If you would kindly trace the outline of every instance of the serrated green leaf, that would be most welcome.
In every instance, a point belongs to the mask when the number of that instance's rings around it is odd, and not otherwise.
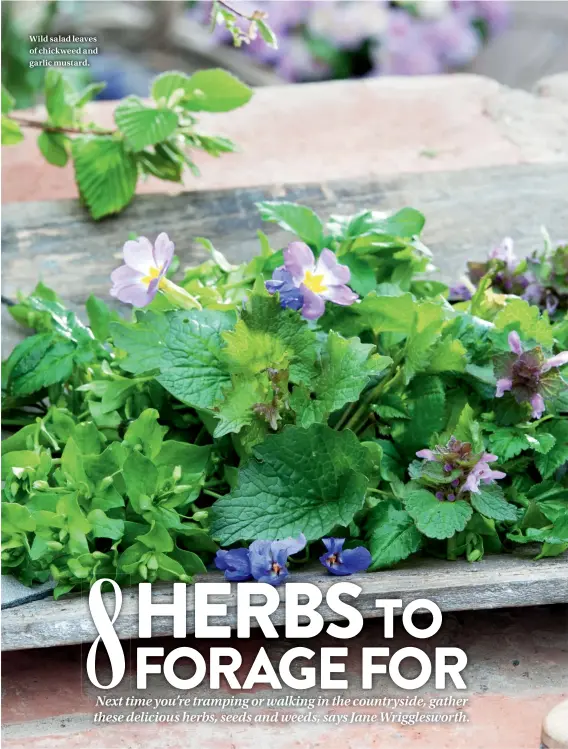
[[[312,423],[325,421],[330,414],[348,404],[356,401],[371,377],[384,371],[392,362],[392,358],[370,354],[376,348],[371,344],[363,344],[358,338],[346,339],[332,331],[328,335],[314,380],[310,395],[306,390],[295,389],[290,400],[292,409],[296,411],[296,424],[308,428]]]
[[[62,167],[67,164],[68,158],[67,144],[69,143],[69,138],[62,133],[44,131],[38,137],[38,146],[43,156],[50,164]]]
[[[460,499],[454,502],[440,501],[430,492],[424,489],[411,488],[405,498],[405,508],[414,520],[418,529],[429,538],[443,539],[452,537],[455,533],[463,530],[472,515],[472,507],[466,502]]]
[[[72,141],[72,154],[75,171],[75,176],[81,195],[95,220],[120,211],[130,202],[135,192],[138,173],[136,162],[133,155],[126,151],[122,142],[110,136],[89,136],[76,136]]]
[[[406,342],[404,368],[406,382],[410,382],[414,375],[427,369],[431,359],[437,348],[436,343],[440,338],[445,316],[443,308],[439,305],[429,302],[423,302],[418,305],[410,334]]]
[[[168,325],[168,330],[165,336],[158,380],[169,392],[184,403],[200,408],[210,408],[222,399],[224,388],[231,382],[223,354],[224,343],[222,334],[232,328],[235,323],[235,315],[231,312],[208,310],[199,311],[189,310],[166,314]]]
[[[296,383],[309,383],[312,376],[316,353],[316,335],[295,311],[281,308],[278,299],[274,296],[252,294],[247,305],[234,329],[223,334],[226,345],[224,356],[231,371],[239,374],[252,376],[265,371],[270,368],[278,371],[289,370],[290,381]]]
[[[512,298],[507,300],[505,308],[499,312],[494,321],[496,330],[505,330],[509,332],[514,329],[520,332],[522,338],[531,339],[550,349],[554,342],[553,329],[546,316],[540,314],[538,306],[530,304],[526,301],[518,298]]]
[[[410,515],[402,507],[401,503],[394,499],[387,499],[379,503],[370,513],[366,523],[369,547],[372,557],[372,562],[367,571],[372,571],[389,567],[406,558],[420,549],[422,544],[422,537]]]
[[[178,116],[173,110],[165,108],[152,108],[147,106],[140,100],[135,97],[129,97],[122,101],[115,110],[114,115],[115,123],[124,136],[127,147],[134,152],[138,152],[149,146],[165,141],[174,133],[178,125]]]
[[[324,236],[322,223],[316,214],[308,207],[286,201],[264,201],[256,204],[263,221],[276,223],[285,230],[291,232],[304,242],[318,249],[323,248]]]
[[[515,457],[530,446],[526,436],[523,431],[513,428],[502,427],[497,429],[496,431],[489,435],[488,439],[490,450],[496,454],[504,461]]]
[[[254,457],[240,469],[237,487],[228,495],[216,501],[211,509],[212,517],[211,534],[225,546],[240,540],[284,538],[304,533],[309,540],[320,538],[337,525],[349,525],[355,513],[362,507],[371,466],[369,452],[350,431],[337,432],[324,425],[315,424],[309,429],[288,426],[281,434],[270,436],[254,450]]]
[[[500,521],[513,521],[517,520],[517,509],[505,499],[502,489],[497,484],[489,485],[480,484],[478,491],[470,493],[470,501],[474,508],[485,517]]]
[[[430,373],[453,372],[464,372],[466,368],[468,360],[466,349],[460,341],[447,336],[441,340],[435,345],[428,362],[427,371]]]

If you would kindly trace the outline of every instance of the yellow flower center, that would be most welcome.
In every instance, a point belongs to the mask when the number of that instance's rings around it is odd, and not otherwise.
[[[317,294],[321,294],[327,290],[327,286],[323,282],[324,274],[314,275],[310,271],[306,271],[303,282],[309,290]]]
[[[151,281],[159,276],[159,269],[155,267],[152,267],[148,275],[142,278],[142,282],[146,284],[147,285],[149,285]]]

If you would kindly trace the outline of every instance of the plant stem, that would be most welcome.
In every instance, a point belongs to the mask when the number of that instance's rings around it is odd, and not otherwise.
[[[87,129],[68,127],[63,127],[51,125],[47,122],[38,121],[11,114],[10,113],[9,117],[23,127],[35,128],[50,132],[66,134],[79,134],[83,135],[87,134],[98,135],[114,135],[116,131],[111,130],[93,129]]]
[[[203,493],[218,499],[219,497],[220,499],[223,495],[218,494],[218,493],[208,489],[203,488]]]

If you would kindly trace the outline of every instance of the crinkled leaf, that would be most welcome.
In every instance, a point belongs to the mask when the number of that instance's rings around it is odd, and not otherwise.
[[[472,515],[472,508],[467,502],[460,500],[452,502],[439,500],[430,492],[424,489],[411,487],[405,498],[405,508],[415,521],[417,527],[422,533],[430,538],[443,539],[452,537],[455,533],[463,530]]]
[[[229,375],[222,351],[224,344],[222,334],[234,327],[235,313],[210,310],[197,311],[189,310],[171,313],[167,313],[168,329],[165,336],[158,380],[169,392],[184,403],[200,408],[210,408],[222,398],[224,389],[230,382]]]
[[[337,432],[324,425],[315,424],[309,429],[288,426],[281,434],[270,436],[255,449],[253,458],[240,469],[237,487],[228,495],[216,501],[212,508],[212,533],[224,546],[240,540],[257,538],[266,539],[284,538],[304,533],[309,540],[320,538],[338,525],[349,525],[355,513],[362,507],[370,470],[370,454],[350,431]]]

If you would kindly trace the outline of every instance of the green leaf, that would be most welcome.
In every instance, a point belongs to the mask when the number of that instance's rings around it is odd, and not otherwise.
[[[158,481],[158,472],[152,461],[147,458],[137,451],[133,451],[126,460],[123,466],[123,475],[129,497],[131,501],[138,502],[144,497],[152,497],[156,492]]]
[[[422,545],[422,536],[417,529],[411,516],[401,507],[401,503],[394,499],[387,499],[379,503],[370,513],[366,523],[369,547],[372,557],[372,562],[368,571],[372,571],[389,567],[406,558],[420,549]]]
[[[44,131],[38,137],[38,146],[45,159],[52,165],[63,167],[67,164],[68,158],[68,152],[67,147],[70,139],[63,133]]]
[[[526,435],[523,431],[515,428],[505,427],[500,427],[488,436],[489,449],[496,454],[503,461],[509,460],[515,457],[529,447]]]
[[[288,426],[281,434],[270,436],[254,450],[254,457],[240,469],[237,487],[228,495],[217,500],[212,507],[211,534],[225,546],[240,540],[284,538],[304,533],[309,540],[319,539],[338,525],[347,526],[363,505],[369,474],[372,469],[369,452],[350,431],[337,432],[324,425],[315,424],[309,429]]]
[[[261,37],[266,44],[274,49],[278,49],[277,37],[276,36],[268,24],[264,21],[257,18],[255,22]]]
[[[535,463],[543,479],[551,477],[568,459],[568,421],[564,420],[559,420],[547,425],[547,431],[555,438],[556,442],[547,453],[539,454],[535,455]]]
[[[224,112],[233,110],[247,103],[254,92],[237,78],[221,68],[195,72],[189,79],[185,87],[185,95],[181,103],[184,108],[191,111]]]
[[[81,195],[95,220],[120,211],[130,202],[135,192],[138,173],[136,162],[132,154],[126,151],[122,142],[110,136],[88,136],[76,136],[72,141],[72,154],[75,171],[75,176]]]
[[[110,323],[110,330],[115,346],[126,353],[126,357],[117,359],[119,366],[124,370],[133,374],[139,374],[159,370],[165,345],[164,341],[169,328],[168,319],[165,314],[139,310],[135,312],[137,322],[127,323],[122,321]]]
[[[1,122],[1,145],[15,145],[23,140],[24,136],[18,123],[12,119],[3,114],[2,113]]]
[[[552,348],[554,341],[553,329],[546,316],[540,314],[538,306],[530,304],[526,301],[518,298],[509,298],[504,309],[499,312],[494,321],[496,330],[505,330],[509,332],[514,329],[520,332],[522,338],[531,339],[541,344],[547,348]]]
[[[396,296],[378,296],[375,292],[371,292],[359,304],[354,307],[354,311],[363,318],[364,325],[376,334],[387,332],[409,334],[415,318],[415,303],[411,294],[407,293]]]
[[[174,546],[173,540],[165,527],[153,521],[149,532],[143,535],[138,536],[138,542],[142,543],[150,549],[161,552],[169,552],[173,550]]]
[[[33,393],[55,383],[66,381],[72,374],[74,367],[74,357],[76,350],[76,346],[73,342],[64,340],[51,333],[42,333],[27,338],[16,346],[9,358],[7,364],[9,375],[9,390],[16,395],[24,395]]]
[[[214,437],[219,438],[232,432],[237,433],[245,426],[250,425],[254,417],[253,409],[256,404],[264,403],[268,395],[268,387],[263,388],[262,384],[249,379],[236,376],[233,380],[232,386],[227,389],[225,397],[216,410],[215,414],[219,420],[214,432]]]
[[[445,390],[440,377],[427,375],[419,375],[413,379],[409,388],[407,403],[411,418],[407,421],[399,421],[393,428],[393,440],[411,456],[414,457],[416,451],[428,446],[433,435],[443,429],[445,425]]]
[[[180,548],[176,546],[170,556],[181,565],[185,574],[192,576],[198,574],[204,574],[208,571],[202,560],[196,553]]]
[[[410,239],[414,236],[419,235],[424,227],[425,221],[424,215],[416,209],[409,207],[405,207],[385,218],[378,219],[373,222],[372,229],[373,233],[383,233],[387,235],[405,239]]]
[[[182,100],[188,93],[191,88],[189,77],[183,73],[175,71],[169,71],[159,75],[153,80],[151,88],[151,97],[158,103],[173,104],[172,98],[175,93],[174,102]]]
[[[86,305],[86,309],[89,321],[89,325],[96,338],[103,342],[109,338],[110,332],[110,323],[112,319],[112,314],[108,306],[105,302],[91,294],[87,300]]]
[[[468,361],[467,352],[464,346],[460,341],[447,336],[443,338],[435,345],[429,359],[427,370],[429,373],[452,372],[464,372]]]
[[[470,492],[470,502],[476,510],[486,517],[500,521],[517,521],[517,509],[505,499],[502,489],[496,484],[491,485],[481,484],[477,493]]]
[[[164,108],[154,108],[148,107],[135,97],[128,97],[122,101],[115,110],[114,115],[115,123],[124,136],[127,147],[134,152],[138,152],[149,146],[162,142],[171,136],[175,131],[178,125],[178,116],[173,110]]]
[[[332,331],[328,335],[311,391],[311,397],[306,390],[294,389],[291,400],[291,406],[296,412],[296,422],[299,426],[308,427],[315,422],[325,421],[330,414],[348,404],[356,401],[371,377],[384,371],[393,361],[390,357],[370,355],[375,347],[371,344],[363,344],[358,338],[346,339]]]
[[[349,285],[354,291],[362,297],[364,297],[372,291],[376,289],[377,283],[374,269],[369,264],[365,259],[360,257],[354,253],[341,254],[341,263],[345,265],[349,268],[351,273]]]
[[[158,380],[169,392],[184,403],[200,408],[210,408],[223,397],[223,389],[231,382],[222,354],[223,343],[222,333],[231,329],[235,322],[235,315],[231,312],[208,310],[199,311],[189,310],[166,314],[169,325],[165,338]]]
[[[264,372],[269,368],[278,371],[289,370],[291,383],[308,383],[311,378],[316,355],[316,338],[314,333],[295,311],[281,308],[278,299],[274,296],[251,294],[247,308],[242,311],[241,318],[233,330],[224,333],[223,337],[227,344],[224,355],[232,372],[250,376]]]
[[[45,102],[49,117],[48,118],[51,124],[61,127],[70,126],[74,124],[74,110],[69,100],[70,91],[69,87],[60,71],[51,68],[46,73],[44,86]]]
[[[133,448],[140,446],[144,455],[148,458],[152,460],[156,457],[161,450],[163,439],[168,430],[168,426],[161,426],[158,424],[159,412],[155,409],[147,409],[141,413],[139,417],[128,426],[124,438],[124,442]]]
[[[106,83],[103,82],[89,83],[83,90],[78,92],[74,101],[74,105],[76,109],[81,109],[106,88]]]
[[[419,372],[426,370],[437,348],[436,343],[440,337],[445,315],[444,310],[441,306],[431,302],[423,302],[417,306],[411,332],[406,342],[404,370],[407,383]]]
[[[124,533],[124,521],[120,519],[109,518],[103,510],[99,509],[94,509],[87,515],[87,519],[92,527],[92,534],[94,538],[107,538],[117,541],[121,539]]]
[[[264,201],[256,204],[263,221],[276,223],[285,230],[291,232],[304,242],[318,249],[323,248],[324,240],[323,226],[317,215],[308,207],[286,201]]]
[[[463,500],[458,500],[454,502],[440,501],[429,491],[413,487],[409,485],[410,489],[405,498],[405,508],[415,521],[417,527],[422,533],[430,538],[441,539],[450,538],[456,533],[464,529],[473,512],[471,506]]]

